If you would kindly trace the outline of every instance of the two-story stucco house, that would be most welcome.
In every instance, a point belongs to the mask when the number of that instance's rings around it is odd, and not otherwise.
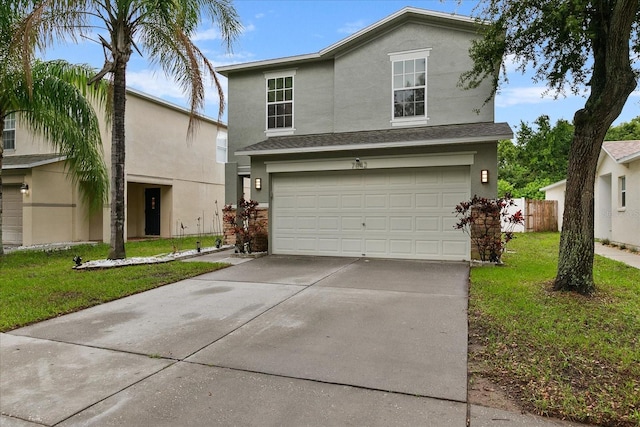
[[[220,67],[218,71],[229,79],[229,162],[226,166],[225,203],[234,204],[242,196],[244,185],[250,178],[251,197],[268,210],[269,253],[446,260],[469,260],[470,239],[455,228],[454,206],[475,194],[488,197],[496,196],[497,140],[513,137],[507,123],[494,123],[494,101],[485,103],[491,92],[490,81],[471,91],[458,88],[459,76],[473,66],[467,50],[478,36],[479,24],[470,18],[413,8],[406,8],[316,53]]]
[[[127,94],[125,171],[126,175],[126,238],[153,236],[169,237],[183,234],[212,233],[217,199],[221,205],[224,197],[224,163],[226,159],[226,126],[203,116],[193,139],[187,139],[189,112],[185,109],[140,92],[129,90]],[[107,204],[101,212],[90,216],[79,197],[78,190],[65,171],[63,158],[54,152],[52,146],[21,127],[19,117],[12,116],[5,120],[4,145],[5,149],[2,167],[3,189],[3,244],[28,245],[62,242],[89,241],[110,241],[110,212]],[[110,128],[100,116],[104,156],[110,172]]]

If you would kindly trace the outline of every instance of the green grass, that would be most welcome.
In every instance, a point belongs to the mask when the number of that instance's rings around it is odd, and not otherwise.
[[[19,251],[6,254],[0,258],[0,331],[5,331],[147,290],[201,274],[223,268],[226,264],[199,262],[181,262],[177,261],[159,264],[131,266],[99,270],[73,270],[73,256],[80,255],[84,261],[105,259],[109,250],[107,245],[101,244],[96,246],[88,245],[77,246],[67,250],[51,251]],[[146,241],[128,242],[126,248],[128,257],[157,255],[171,252],[196,248],[196,238],[184,238],[182,239],[162,239]],[[201,237],[202,247],[215,246],[215,237]]]
[[[470,359],[481,366],[480,374],[489,377],[503,385],[514,395],[519,397],[524,407],[537,413],[606,426],[640,426],[640,270],[596,255],[594,265],[594,278],[597,289],[595,295],[590,297],[552,291],[551,286],[556,272],[559,241],[559,233],[524,233],[508,244],[509,253],[504,255],[505,267],[482,267],[472,269],[469,308],[471,341],[481,344],[481,350],[473,351]]]

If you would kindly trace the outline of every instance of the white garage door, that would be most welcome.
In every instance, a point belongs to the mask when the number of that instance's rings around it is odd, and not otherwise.
[[[3,186],[2,203],[3,210],[2,215],[2,233],[3,243],[8,244],[22,244],[22,195],[20,191],[20,186]]]
[[[461,231],[453,229],[456,219],[452,212],[458,203],[469,199],[469,166],[457,167],[444,167],[360,170],[273,174],[272,184],[272,252],[276,254],[298,254],[444,260],[469,260],[469,238]]]

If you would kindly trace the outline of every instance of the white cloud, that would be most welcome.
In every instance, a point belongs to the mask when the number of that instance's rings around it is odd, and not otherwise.
[[[166,76],[162,71],[158,71],[146,69],[135,71],[131,71],[127,72],[127,82],[128,86],[155,97],[160,98],[188,109],[188,96],[182,89],[173,79]],[[205,81],[205,101],[204,114],[212,117],[217,118],[218,95],[212,80]],[[218,78],[226,96],[228,90],[227,79],[219,75]]]
[[[264,13],[257,13],[255,16],[256,19],[260,19],[265,17],[267,15]]]
[[[201,31],[196,32],[190,40],[194,41],[216,40],[221,39],[221,35],[219,29],[214,27]]]
[[[366,26],[364,20],[357,20],[359,21],[348,22],[341,27],[337,30],[338,33],[351,34],[355,33]]]
[[[531,86],[529,87],[503,88],[496,96],[495,105],[498,107],[506,107],[524,104],[537,104],[554,100],[554,93],[548,93],[548,88],[537,86]]]

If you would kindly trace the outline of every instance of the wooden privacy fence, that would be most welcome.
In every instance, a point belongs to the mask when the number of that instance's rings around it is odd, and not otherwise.
[[[558,231],[558,202],[555,200],[536,200],[526,199],[526,207],[524,211],[526,218],[526,232]]]

